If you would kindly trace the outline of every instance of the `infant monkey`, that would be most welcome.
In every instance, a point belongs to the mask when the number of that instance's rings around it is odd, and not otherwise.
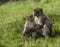
[[[41,35],[40,34],[39,32],[41,31],[36,30],[40,28],[39,27],[38,25],[37,27],[34,21],[34,18],[32,14],[31,14],[27,16],[26,17],[26,21],[24,26],[23,35],[24,36],[31,38],[37,38]]]

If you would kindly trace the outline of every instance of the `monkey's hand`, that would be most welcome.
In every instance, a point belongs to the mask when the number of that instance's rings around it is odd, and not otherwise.
[[[40,25],[34,25],[34,28],[32,29],[36,30],[40,28]]]
[[[33,28],[38,29],[42,29],[43,27],[43,25],[37,25]]]
[[[39,28],[42,29],[43,27],[43,25],[39,25]]]

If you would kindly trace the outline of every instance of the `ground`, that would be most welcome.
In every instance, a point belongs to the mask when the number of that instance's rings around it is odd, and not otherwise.
[[[52,0],[54,1],[50,0],[48,1],[46,0],[43,0],[39,1],[20,1],[8,2],[4,4],[0,5],[0,47],[60,47],[60,36],[56,37],[57,36],[55,35],[60,33],[60,0]],[[32,13],[33,15],[33,10],[35,7],[39,7],[43,8],[45,15],[46,15],[51,19],[53,26],[52,30],[53,28],[53,34],[52,32],[53,37],[51,38],[45,38],[47,39],[40,38],[36,40],[32,39],[33,40],[26,38],[25,38],[22,36],[23,28],[25,21],[25,16]]]

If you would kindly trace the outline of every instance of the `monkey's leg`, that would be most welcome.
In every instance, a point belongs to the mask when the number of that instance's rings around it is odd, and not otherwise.
[[[50,36],[50,32],[49,28],[45,25],[44,24],[42,31],[44,32],[42,33],[45,38],[49,38]]]

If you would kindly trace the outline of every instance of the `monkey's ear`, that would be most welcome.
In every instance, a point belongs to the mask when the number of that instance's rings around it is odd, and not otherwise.
[[[31,14],[28,16],[31,18],[34,16]]]
[[[33,9],[35,10],[33,11],[35,11],[39,8],[37,7]]]
[[[40,8],[40,11],[43,12],[43,10],[44,9]]]
[[[26,16],[26,18],[32,18],[34,16],[32,14],[28,14],[30,15]]]
[[[39,11],[42,12],[44,10],[41,8],[37,7],[33,10],[35,11]]]

